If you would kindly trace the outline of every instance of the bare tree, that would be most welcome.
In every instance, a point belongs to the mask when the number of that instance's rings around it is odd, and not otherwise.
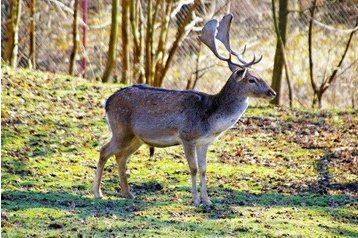
[[[279,9],[278,24],[277,22],[275,6],[275,0],[272,0],[272,7],[273,15],[275,30],[277,38],[276,48],[274,60],[274,65],[272,81],[271,87],[277,92],[277,95],[272,101],[273,104],[280,105],[281,103],[281,95],[282,75],[283,67],[285,64],[284,52],[284,48],[286,43],[287,21],[288,7],[288,0],[279,0]]]
[[[5,42],[4,40],[5,45],[4,49],[3,56],[4,61],[11,65],[12,67],[16,67],[17,65],[18,47],[19,39],[18,35],[19,31],[19,24],[21,16],[21,12],[22,0],[14,0],[10,1],[10,14],[8,18],[7,24],[6,26],[7,30],[5,34]]]
[[[102,79],[102,82],[108,82],[115,62],[116,54],[116,49],[118,34],[118,18],[119,0],[112,0],[112,9],[111,30],[110,37],[108,54],[106,66]]]
[[[132,70],[133,76],[132,76],[134,81],[139,83],[143,83],[144,74],[143,63],[143,25],[142,6],[140,0],[134,0],[130,2],[129,7],[129,11],[130,27],[133,39],[133,61]]]
[[[72,75],[73,75],[75,63],[75,59],[77,54],[78,48],[78,40],[79,42],[78,35],[78,12],[79,0],[75,0],[74,5],[73,19],[72,32],[73,47],[72,50],[70,57],[70,63],[69,74]]]
[[[286,26],[281,28],[285,28],[280,30],[279,23],[278,25],[276,13],[275,0],[272,0],[272,4],[273,20],[277,41],[275,59],[276,60],[276,53],[277,54],[282,54],[282,58],[278,55],[279,61],[275,61],[274,70],[272,83],[272,87],[275,83],[275,85],[280,88],[275,92],[279,92],[277,97],[271,102],[274,104],[279,105],[281,100],[280,96],[282,75],[282,68],[283,67],[279,68],[280,64],[278,64],[284,62],[285,70],[285,77],[287,82],[289,95],[289,104],[291,108],[293,105],[293,91],[292,89],[290,73],[288,64],[288,60],[286,52],[285,41],[287,41],[282,38],[282,36],[281,32],[286,32]],[[285,17],[286,19],[282,19],[279,21],[286,21],[287,23],[287,2],[286,2],[284,7],[284,10],[280,9],[280,13],[284,13],[286,14],[279,17]],[[277,71],[281,71],[280,73],[280,77],[277,76],[279,76],[279,72]],[[280,49],[278,51],[278,45]],[[280,7],[281,5],[281,0],[280,2]]]
[[[128,31],[129,17],[129,12],[128,14],[129,8],[129,4],[128,0],[122,0],[122,27],[121,25],[122,33],[122,50],[121,54],[122,66],[122,74],[121,83],[128,83],[129,57],[129,51],[128,53],[129,47]]]
[[[183,21],[178,25],[175,36],[169,36],[169,26],[173,17],[173,11],[184,5],[183,1],[168,0],[164,1],[149,1],[143,2],[139,0],[130,1],[126,0],[122,0],[122,20],[121,29],[122,33],[121,37],[122,53],[121,51],[122,69],[122,82],[127,83],[130,71],[135,82],[144,82],[150,85],[161,86],[173,60],[175,53],[183,40],[195,24],[196,19],[193,14],[201,2],[200,0],[195,0],[182,15]],[[109,58],[103,78],[104,82],[108,81],[113,65],[109,59],[116,53],[109,49]],[[114,28],[113,10],[112,12],[112,25],[110,45],[110,49],[115,49],[112,44],[114,44],[113,39],[115,33]],[[128,37],[128,26],[130,26],[132,37]],[[133,57],[129,57],[129,52],[133,52]],[[129,63],[129,58],[134,61]]]
[[[36,5],[37,1],[35,0],[31,0],[30,3],[30,44],[29,51],[30,67],[35,69],[36,67],[36,20],[35,22]]]
[[[82,77],[85,77],[86,73],[87,63],[86,42],[87,38],[87,14],[88,4],[87,0],[82,0],[82,13],[83,23],[84,23],[82,27],[82,45],[84,53],[82,57],[81,66],[81,73]]]
[[[310,8],[310,16],[308,36],[309,63],[310,80],[312,88],[314,93],[312,101],[312,107],[316,107],[321,108],[322,106],[322,99],[323,95],[332,83],[336,80],[338,76],[338,72],[341,68],[343,62],[346,56],[352,41],[354,35],[357,30],[358,20],[356,20],[355,27],[350,33],[347,42],[346,42],[343,54],[342,54],[338,63],[335,67],[330,76],[324,75],[322,80],[320,84],[318,85],[314,77],[313,51],[312,45],[313,37],[312,31],[313,27],[314,18],[317,5],[317,0],[313,0],[312,5]],[[341,71],[345,71],[344,69]]]

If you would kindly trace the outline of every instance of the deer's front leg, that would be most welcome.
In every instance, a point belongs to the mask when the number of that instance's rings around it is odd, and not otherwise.
[[[197,166],[195,154],[195,146],[193,143],[187,142],[183,142],[184,152],[189,165],[191,177],[192,185],[191,193],[192,191],[193,201],[194,205],[199,205],[200,203],[200,199],[198,195],[196,182]]]
[[[206,169],[206,156],[208,148],[208,145],[197,145],[196,147],[198,163],[199,167],[200,178],[201,188],[201,196],[202,200],[205,205],[211,205],[212,203],[209,198],[207,192],[207,188]]]

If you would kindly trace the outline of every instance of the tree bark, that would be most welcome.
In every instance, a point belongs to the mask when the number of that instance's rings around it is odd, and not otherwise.
[[[86,51],[87,27],[87,12],[88,4],[87,0],[82,0],[82,7],[83,21],[86,25],[85,24],[82,28],[82,44],[84,51],[84,52],[81,63],[81,74],[83,78],[85,78],[87,65],[87,58],[86,60],[87,55]]]
[[[77,17],[78,13],[79,0],[75,0],[74,5],[73,21],[72,32],[73,47],[72,50],[70,57],[70,63],[69,74],[72,75],[73,75],[74,72],[75,60],[77,54],[78,48],[78,19],[77,21],[78,15]]]
[[[312,103],[312,107],[316,107],[315,106],[317,103],[318,98],[317,91],[318,91],[316,83],[315,83],[313,71],[314,69],[313,61],[312,42],[312,33],[313,23],[317,0],[313,0],[312,6],[310,9],[310,14],[311,18],[309,22],[308,42],[309,60],[309,72],[311,85],[314,92]]]
[[[29,50],[30,68],[36,69],[36,23],[35,19],[36,7],[36,0],[31,0],[30,3],[30,48]]]
[[[272,101],[271,103],[277,105],[281,105],[281,92],[282,76],[282,72],[285,61],[284,60],[284,56],[283,47],[285,47],[286,42],[287,22],[288,4],[288,0],[279,0],[279,11],[278,24],[278,29],[275,27],[277,38],[276,48],[274,60],[274,67],[273,72],[272,83],[271,87],[276,91],[277,95]],[[274,22],[276,22],[275,4],[274,1],[276,0],[272,0],[272,5],[274,16]],[[282,41],[281,43],[280,38]]]
[[[5,34],[5,44],[3,57],[5,62],[9,64],[13,67],[17,66],[18,44],[19,39],[18,38],[19,24],[21,16],[21,12],[22,0],[13,0],[11,1],[10,2],[10,13],[7,25],[7,30]]]
[[[108,82],[112,71],[116,56],[116,49],[118,34],[118,14],[119,0],[112,0],[112,15],[111,30],[110,37],[108,54],[106,66],[102,79],[102,82]]]
[[[183,23],[178,27],[176,38],[169,50],[169,52],[165,62],[164,67],[162,71],[158,76],[158,80],[156,84],[154,85],[160,87],[162,84],[166,74],[168,71],[173,59],[176,52],[185,35],[186,31],[186,27],[189,25],[192,13],[198,7],[201,2],[200,0],[194,0],[194,3],[190,7],[186,15],[185,16]]]
[[[129,46],[128,37],[128,23],[129,25],[128,16],[128,9],[129,7],[128,0],[122,0],[122,24],[121,28],[122,32],[122,50],[121,54],[122,66],[122,74],[121,83],[127,84],[128,82],[129,58],[128,50]]]
[[[141,6],[140,1],[136,0],[134,1],[130,1],[129,8],[129,18],[131,29],[133,40],[133,68],[132,66],[133,78],[134,82],[139,83],[143,83],[143,78],[142,67],[141,65],[143,60],[142,57],[143,56],[142,51],[142,39],[141,35],[142,30],[141,17]]]
[[[152,47],[152,42],[153,38],[152,37],[153,34],[152,29],[153,31],[152,24],[152,19],[151,21],[152,13],[152,1],[147,1],[147,12],[146,14],[147,18],[146,29],[145,48],[145,72],[146,84],[152,85],[152,78],[151,71],[152,73],[151,66],[152,65],[151,58],[152,50],[151,45]]]

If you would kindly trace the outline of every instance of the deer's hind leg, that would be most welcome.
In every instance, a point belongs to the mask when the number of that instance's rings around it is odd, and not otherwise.
[[[142,144],[142,143],[139,139],[135,138],[133,138],[129,144],[120,152],[116,154],[115,155],[118,168],[118,171],[120,179],[121,192],[122,196],[128,199],[133,199],[134,197],[130,190],[130,188],[128,184],[126,172],[126,164],[130,155],[137,151]]]

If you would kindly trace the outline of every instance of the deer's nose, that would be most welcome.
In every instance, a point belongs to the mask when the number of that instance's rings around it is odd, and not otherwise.
[[[276,96],[276,92],[274,90],[270,89],[267,91],[267,95],[274,98]]]

